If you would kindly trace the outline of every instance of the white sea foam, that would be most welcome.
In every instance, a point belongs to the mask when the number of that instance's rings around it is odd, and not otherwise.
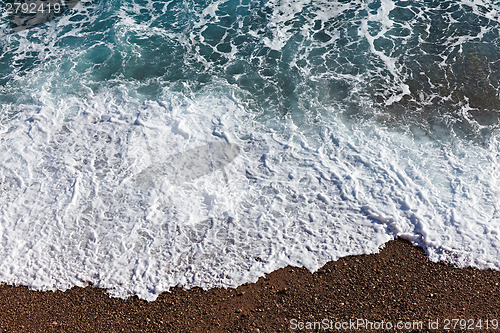
[[[234,95],[215,90],[202,93],[192,100],[167,92],[162,100],[143,103],[132,99],[120,101],[112,91],[83,102],[76,98],[44,106],[35,113],[20,115],[18,120],[4,125],[0,147],[1,215],[1,250],[0,280],[7,283],[27,285],[37,289],[64,289],[88,283],[108,289],[111,295],[125,297],[134,294],[149,301],[172,286],[228,287],[255,280],[263,274],[286,265],[304,266],[314,271],[326,262],[350,254],[373,253],[389,239],[399,235],[425,247],[433,260],[446,260],[461,266],[499,268],[500,196],[499,143],[494,135],[488,146],[478,147],[460,142],[439,144],[424,137],[412,137],[371,124],[356,124],[334,117],[325,117],[318,125],[294,124],[293,119],[283,122],[257,123]],[[172,156],[216,140],[240,146],[239,154],[225,166],[226,180],[221,169],[205,172],[180,184],[160,168],[147,169],[152,165],[159,165]],[[157,186],[138,186],[136,180],[146,169],[150,173],[157,169]],[[203,155],[194,160],[199,167]]]

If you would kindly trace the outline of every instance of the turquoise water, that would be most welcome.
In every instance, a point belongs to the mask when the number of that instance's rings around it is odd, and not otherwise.
[[[5,23],[0,73],[2,86],[2,100],[6,103],[18,102],[37,94],[40,83],[19,81],[19,76],[29,80],[38,73],[49,76],[44,82],[50,92],[79,94],[89,88],[94,92],[111,87],[122,82],[132,82],[138,86],[136,94],[150,99],[159,98],[165,86],[186,93],[200,89],[214,81],[221,81],[247,93],[251,102],[258,101],[257,112],[303,113],[311,109],[300,105],[304,99],[322,105],[349,100],[351,112],[373,113],[372,108],[380,108],[385,117],[401,121],[402,117],[409,117],[414,121],[436,122],[458,127],[458,131],[472,134],[478,125],[492,129],[497,124],[499,73],[498,2],[484,2],[473,7],[457,1],[389,2],[316,2],[298,1],[277,4],[256,1],[198,2],[95,2],[85,1],[64,17],[23,34],[26,39],[11,33]],[[467,119],[457,111],[466,104],[471,104],[471,119]],[[32,48],[19,47],[25,42],[34,43]],[[360,111],[365,108],[361,103],[370,103],[369,111]],[[388,108],[387,101],[394,101]]]
[[[498,248],[500,227],[499,141],[500,89],[500,3],[496,1],[307,1],[84,1],[46,22],[15,32],[4,10],[0,24],[0,167],[1,253],[10,259],[1,265],[0,280],[41,289],[65,288],[90,282],[123,297],[135,294],[148,300],[172,286],[236,286],[289,263],[317,270],[323,263],[345,255],[375,252],[386,241],[399,235],[425,247],[433,260],[447,260],[463,266],[500,268]]]

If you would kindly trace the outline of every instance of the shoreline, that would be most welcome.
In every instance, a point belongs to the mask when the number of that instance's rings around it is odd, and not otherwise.
[[[430,262],[422,248],[412,246],[408,241],[399,239],[388,242],[378,254],[349,256],[326,264],[315,273],[311,273],[304,268],[286,267],[275,271],[259,279],[256,283],[243,285],[235,289],[193,289],[172,288],[170,292],[163,293],[152,303],[133,297],[126,299],[111,298],[101,289],[90,287],[51,292],[30,291],[27,287],[0,285],[0,330],[10,332],[72,331],[87,332],[108,331],[153,332],[230,332],[235,331],[256,332],[309,331],[298,329],[320,321],[324,328],[334,329],[335,324],[364,320],[370,321],[373,325],[422,322],[423,330],[430,330],[429,323],[438,321],[438,329],[433,332],[445,331],[446,319],[465,319],[468,325],[474,324],[476,330],[488,328],[493,331],[500,330],[500,271],[455,268],[448,264]],[[408,331],[422,331],[418,325]],[[340,331],[351,331],[345,325]],[[495,319],[498,326],[494,329]]]

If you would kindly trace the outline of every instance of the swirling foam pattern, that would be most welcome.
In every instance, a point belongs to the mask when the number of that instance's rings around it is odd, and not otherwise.
[[[420,1],[226,0],[206,1],[81,1],[75,8],[48,23],[14,33],[3,11],[0,26],[0,253],[0,281],[44,290],[65,289],[90,283],[120,297],[135,295],[150,301],[172,286],[235,287],[286,265],[304,266],[311,270],[345,255],[376,252],[387,241],[398,235],[424,247],[432,260],[444,260],[462,266],[500,269],[500,59],[500,3],[494,0]]]

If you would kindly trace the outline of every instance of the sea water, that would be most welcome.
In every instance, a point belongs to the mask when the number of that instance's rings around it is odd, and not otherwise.
[[[91,284],[119,297],[137,296],[148,301],[172,287],[235,287],[286,265],[303,266],[312,271],[343,256],[378,252],[384,243],[399,236],[423,247],[433,261],[443,260],[460,267],[500,269],[500,2],[495,0],[348,1],[304,0],[224,0],[204,1],[82,0],[48,21],[17,30],[4,6],[0,7],[0,282],[44,290],[64,289]]]

